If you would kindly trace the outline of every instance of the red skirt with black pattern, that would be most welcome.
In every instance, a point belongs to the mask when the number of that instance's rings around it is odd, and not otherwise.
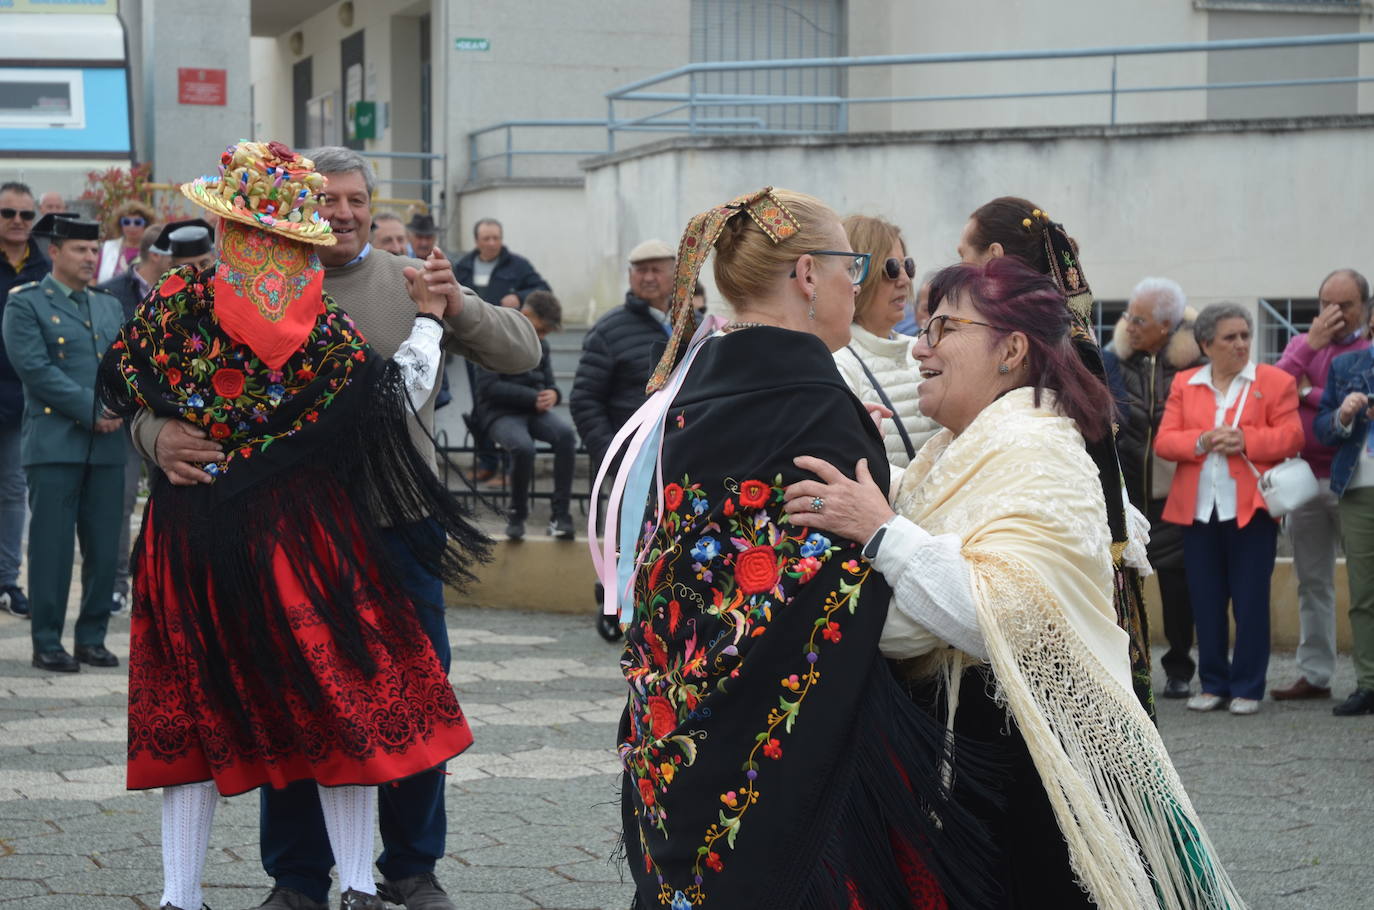
[[[300,653],[321,694],[311,702],[304,693],[287,689],[268,699],[235,668],[230,672],[247,717],[231,721],[205,691],[195,636],[204,634],[180,607],[169,564],[151,547],[136,551],[134,612],[131,619],[127,786],[134,790],[213,780],[221,794],[231,796],[265,785],[279,788],[300,780],[313,780],[324,786],[385,784],[433,768],[464,751],[474,740],[449,681],[410,604],[381,605],[360,595],[357,610],[366,629],[377,632],[366,644],[376,672],[364,673],[342,655],[328,627],[313,609],[299,572],[278,549],[271,567],[280,602],[290,604],[286,625],[294,642],[272,642],[283,654]],[[155,520],[151,506],[145,516],[145,541]]]

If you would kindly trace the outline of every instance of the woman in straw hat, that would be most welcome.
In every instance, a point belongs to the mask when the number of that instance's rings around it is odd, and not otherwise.
[[[380,908],[371,872],[376,786],[435,767],[468,747],[472,737],[449,683],[419,623],[383,530],[416,527],[415,516],[430,516],[448,535],[447,547],[406,541],[432,572],[461,582],[486,544],[412,445],[405,412],[427,396],[437,376],[443,305],[416,281],[412,290],[421,307],[408,340],[392,361],[378,357],[322,288],[323,269],[313,249],[335,240],[313,206],[325,182],[311,162],[278,143],[243,142],[225,151],[219,175],[183,185],[187,198],[221,217],[220,261],[213,271],[183,267],[166,274],[127,325],[101,365],[101,392],[111,412],[129,416],[140,408],[197,425],[224,446],[224,458],[205,467],[214,483],[176,487],[160,476],[153,489],[132,559],[136,569],[130,657],[128,781],[131,789],[163,787],[164,906],[192,910],[201,906],[200,878],[217,796],[314,779],[338,867],[343,908]]]
[[[839,376],[831,354],[849,341],[856,286],[862,282],[869,257],[852,252],[836,213],[809,195],[767,188],[694,217],[681,240],[670,312],[674,334],[648,389],[654,393],[612,444],[611,455],[628,446],[611,491],[607,527],[618,532],[592,550],[607,593],[606,612],[623,609],[627,644],[621,664],[631,689],[618,740],[624,769],[621,819],[638,908],[863,908],[977,906],[986,894],[981,831],[971,817],[949,803],[934,772],[945,745],[944,730],[904,696],[878,650],[891,591],[863,562],[855,541],[805,531],[782,514],[783,488],[804,476],[792,459],[817,450],[848,466],[865,457],[881,485],[887,482],[887,459],[876,426]],[[691,293],[704,259],[714,249],[716,283],[734,318],[710,317],[692,337]]]

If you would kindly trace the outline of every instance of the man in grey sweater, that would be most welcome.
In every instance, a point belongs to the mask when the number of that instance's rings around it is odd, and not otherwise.
[[[497,373],[520,373],[538,366],[542,349],[531,323],[517,310],[492,306],[455,281],[449,262],[437,251],[424,261],[373,251],[369,241],[371,225],[370,201],[376,181],[368,161],[355,151],[328,146],[306,154],[329,181],[318,212],[331,223],[337,244],[317,250],[325,269],[324,288],[349,315],[374,349],[387,358],[394,354],[413,324],[417,304],[408,295],[405,271],[414,268],[431,289],[447,297],[445,348]],[[379,820],[384,850],[377,863],[384,877],[378,894],[411,910],[452,910],[453,905],[433,875],[436,860],[444,854],[446,826],[442,769],[436,769],[379,790]],[[276,885],[259,910],[325,910],[333,859],[314,785],[308,782],[277,790],[262,790],[261,851],[263,866]],[[160,466],[174,484],[209,483],[212,478],[199,466],[219,458],[219,446],[188,423],[155,418],[145,410],[132,423],[135,446]],[[392,555],[412,566],[412,593],[417,601],[434,606],[421,609],[419,618],[447,672],[451,656],[443,608],[443,587],[439,580],[425,572],[412,554],[399,547]],[[432,434],[434,406],[440,383],[436,383],[428,399],[412,418],[412,433],[418,448],[434,459]],[[433,545],[444,545],[440,534]]]

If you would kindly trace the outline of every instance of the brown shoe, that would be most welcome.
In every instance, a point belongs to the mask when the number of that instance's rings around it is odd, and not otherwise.
[[[1311,684],[1305,677],[1301,677],[1290,687],[1279,689],[1272,689],[1270,694],[1276,700],[1326,699],[1331,697],[1331,691],[1329,687],[1318,687]]]
[[[479,483],[490,480],[497,473],[490,468],[476,468],[471,472],[470,476],[473,481]]]

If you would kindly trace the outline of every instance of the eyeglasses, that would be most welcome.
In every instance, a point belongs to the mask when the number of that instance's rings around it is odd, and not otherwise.
[[[140,216],[125,216],[120,218],[120,224],[124,227],[134,226],[141,227],[146,226],[147,222],[146,219]]]
[[[953,322],[963,325],[974,325],[992,328],[1002,331],[1006,330],[990,324],[945,314],[932,316],[924,328],[916,335],[918,339],[924,337],[928,346],[933,350],[937,347],[945,334],[947,322]]]
[[[865,253],[856,253],[848,251],[814,250],[808,251],[807,255],[819,256],[817,255],[848,257],[851,261],[846,265],[852,284],[861,285],[868,273],[871,256]],[[794,267],[789,277],[796,277],[796,271]]]
[[[908,278],[915,278],[916,264],[913,258],[898,259],[894,257],[885,259],[883,267],[883,274],[889,281],[896,281],[901,271],[905,271]]]
[[[8,208],[0,208],[0,219],[13,219],[17,217],[23,221],[30,222],[34,220],[36,216],[36,210],[20,210]]]

